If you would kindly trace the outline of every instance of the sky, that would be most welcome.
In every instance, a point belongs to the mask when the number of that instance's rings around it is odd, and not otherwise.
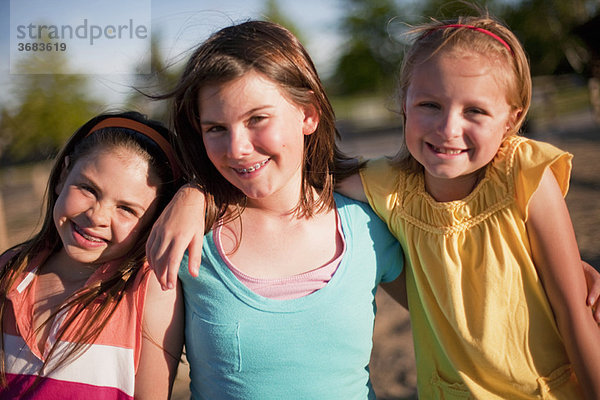
[[[64,52],[73,72],[87,74],[92,83],[92,91],[105,103],[116,106],[123,101],[133,81],[132,71],[136,65],[144,67],[143,56],[147,54],[152,34],[161,37],[161,52],[169,63],[185,61],[188,52],[213,32],[234,22],[259,18],[265,7],[266,0],[111,0],[0,0],[0,99],[0,106],[11,102],[10,93],[12,83],[18,75],[32,73],[49,73],[45,69],[29,71],[20,61],[26,56],[47,57],[48,52],[25,47],[27,43],[35,42],[38,35],[49,35],[57,43],[52,50]],[[343,40],[337,30],[341,0],[278,0],[279,8],[300,30],[306,46],[322,76],[329,74]]]

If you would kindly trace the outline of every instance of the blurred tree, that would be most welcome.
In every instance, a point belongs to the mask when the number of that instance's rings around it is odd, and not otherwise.
[[[289,30],[299,39],[301,43],[305,46],[307,45],[305,38],[301,31],[291,18],[284,14],[277,0],[266,0],[265,3],[263,15],[263,19],[273,22],[277,23],[285,27]]]
[[[395,0],[344,0],[343,8],[347,10],[341,21],[340,28],[347,38],[330,83],[334,92],[338,94],[352,94],[376,92],[393,86],[394,74],[397,70],[401,59],[403,46],[399,41],[395,40],[397,25],[393,23],[395,18],[402,14]]]
[[[588,79],[588,85],[590,97],[590,101],[597,122],[600,123],[600,12],[598,14],[583,24],[575,27],[573,33],[584,42],[588,52],[587,64],[584,70],[584,74]]]
[[[139,111],[154,119],[167,123],[170,111],[166,101],[158,100],[153,100],[148,96],[158,95],[166,93],[175,86],[182,72],[183,65],[179,65],[178,60],[172,62],[168,61],[160,47],[162,35],[154,30],[151,39],[151,51],[149,55],[150,68],[151,74],[142,74],[138,72],[142,69],[142,63],[136,67],[134,82],[131,92],[126,101],[127,108]],[[142,62],[145,67],[148,60],[145,60]]]
[[[429,0],[422,3],[420,11],[421,15],[435,18],[439,20],[454,18],[458,15],[477,15],[479,9],[488,10],[494,15],[498,17],[502,16],[506,2],[501,0],[481,0],[476,2],[437,0]]]
[[[13,75],[13,104],[5,105],[0,109],[0,160],[3,164],[47,158],[55,153],[69,136],[83,123],[98,111],[99,104],[89,93],[87,75],[68,74],[68,62],[63,52],[51,52],[40,55],[33,53],[17,67],[23,74]]]
[[[574,72],[582,73],[587,55],[585,48],[573,32],[574,28],[588,20],[600,9],[600,2],[596,0],[523,0],[518,2],[507,4],[503,17],[522,42],[530,57],[533,75],[546,75],[576,71]]]
[[[429,17],[440,19],[450,18],[460,14],[472,14],[477,12],[475,7],[486,9],[505,22],[517,35],[524,45],[529,55],[534,76],[570,72],[581,73],[589,56],[581,42],[573,33],[574,28],[588,20],[600,10],[600,0],[490,0],[468,1],[426,0],[421,1],[397,0],[341,0],[347,12],[341,17],[340,30],[348,36],[331,82],[337,94],[352,94],[371,91],[377,92],[391,84],[401,59],[403,50],[401,33],[405,24],[422,22]]]

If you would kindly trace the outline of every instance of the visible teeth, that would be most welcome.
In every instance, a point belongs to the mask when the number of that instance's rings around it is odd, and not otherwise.
[[[90,241],[99,242],[103,242],[103,240],[94,237],[89,235],[84,232],[77,226],[75,226],[75,230],[82,236],[86,239]]]
[[[452,155],[460,154],[463,151],[461,150],[444,149],[433,146],[432,146],[433,148],[436,152],[445,154]]]
[[[237,171],[240,173],[248,173],[253,172],[259,169],[263,166],[265,165],[268,160],[268,159],[258,163],[254,164],[254,165],[247,168],[238,169]]]

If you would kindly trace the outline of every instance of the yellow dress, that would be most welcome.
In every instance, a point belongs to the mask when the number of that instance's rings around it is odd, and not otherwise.
[[[406,258],[409,305],[416,354],[419,398],[424,399],[577,399],[582,396],[553,316],[552,310],[533,263],[525,224],[529,200],[536,189],[546,168],[551,168],[564,194],[568,189],[572,156],[548,144],[515,136],[506,139],[475,190],[462,200],[443,203],[437,202],[424,190],[424,182],[422,173],[411,174],[390,165],[386,159],[372,160],[361,174],[365,191],[371,205],[401,243]]]

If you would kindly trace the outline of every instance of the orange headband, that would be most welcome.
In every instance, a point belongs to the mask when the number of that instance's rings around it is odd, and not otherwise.
[[[125,128],[133,130],[142,134],[154,141],[161,149],[168,159],[172,169],[173,177],[177,180],[181,175],[173,150],[169,142],[155,130],[147,125],[127,118],[117,117],[110,117],[101,121],[92,128],[86,136],[88,136],[97,131],[103,128]]]
[[[444,25],[434,28],[431,32],[434,30],[449,28],[464,28],[474,30],[486,34],[491,37],[495,39],[499,42],[508,50],[510,54],[514,56],[514,52],[506,41],[496,34],[490,31],[483,28],[476,27],[472,25],[458,24],[447,24],[449,25]]]

